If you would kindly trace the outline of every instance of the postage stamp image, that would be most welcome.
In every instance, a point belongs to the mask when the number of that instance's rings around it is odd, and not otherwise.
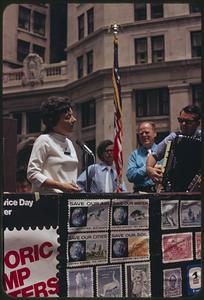
[[[166,201],[168,200],[164,200],[162,201],[161,202],[161,229],[175,229],[179,228],[178,216],[178,212],[179,202],[178,200]]]
[[[73,297],[94,297],[93,286],[93,268],[89,267],[87,268],[75,268],[67,270],[67,293],[68,297],[72,298]]]
[[[163,270],[163,296],[166,297],[178,297],[182,296],[182,279],[181,268],[175,268],[173,269],[167,269]]]
[[[95,231],[103,231],[108,230],[109,224],[110,199],[99,199],[95,200],[89,199],[76,199],[68,201],[68,232],[72,232]]]
[[[126,225],[128,225],[128,205],[116,205],[113,207],[112,205],[112,212],[111,217],[112,215],[112,220],[111,225],[112,223],[112,228],[116,228]]]
[[[201,268],[201,264],[197,263],[192,263],[187,266],[187,273],[186,271],[187,277],[187,289],[188,295],[192,296],[196,294],[200,291],[202,282],[201,283],[202,279],[201,273],[202,274]]]
[[[163,263],[168,263],[172,262],[185,261],[192,260],[193,258],[193,251],[192,236],[192,232],[186,233],[166,234],[162,235],[162,245]]]
[[[135,298],[151,297],[151,284],[150,267],[150,263],[148,262],[143,263],[145,262],[139,263],[133,263],[125,264],[125,279],[126,293],[126,297]]]
[[[131,231],[133,232],[125,231],[121,231],[119,232],[111,232],[111,238],[110,245],[111,243],[110,257],[110,261],[113,262],[119,262],[123,261],[125,262],[135,260],[148,260],[149,258],[149,232],[147,231]]]
[[[196,259],[201,259],[201,232],[195,232],[195,247],[196,255]]]
[[[180,226],[183,227],[200,227],[201,225],[201,201],[197,200],[191,201],[186,201],[182,200],[180,204]]]
[[[72,267],[73,266],[79,266],[92,264],[96,264],[107,263],[108,261],[108,233],[78,233],[74,234],[69,234],[68,239],[67,250],[68,262],[68,266]]]
[[[97,293],[97,297],[122,297],[122,265],[108,265],[104,266],[97,266],[96,269],[96,281]]]
[[[133,199],[125,200],[114,199],[112,200],[111,213],[111,229],[113,230],[128,229],[148,229],[149,225],[149,200],[145,199],[143,200]]]

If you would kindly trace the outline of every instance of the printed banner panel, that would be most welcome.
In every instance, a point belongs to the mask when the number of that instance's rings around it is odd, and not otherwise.
[[[41,297],[58,296],[58,278],[56,277],[57,271],[56,267],[58,263],[57,258],[59,245],[57,241],[58,238],[57,229],[49,228],[50,229],[43,228],[41,231],[39,228],[24,230],[23,228],[20,230],[13,229],[12,231],[5,229],[4,240],[4,289],[8,295],[16,297]]]

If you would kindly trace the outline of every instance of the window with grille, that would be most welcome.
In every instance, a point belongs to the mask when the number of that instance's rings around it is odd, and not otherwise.
[[[36,33],[44,36],[45,34],[45,21],[46,17],[45,15],[35,11],[33,14],[33,29],[34,33]]]
[[[140,64],[147,63],[147,38],[137,38],[139,39],[135,39],[135,60],[136,64]]]
[[[30,31],[30,19],[31,13],[30,9],[20,6],[19,7],[18,23],[18,27],[19,27],[26,30]]]
[[[22,112],[16,112],[14,113],[13,114],[13,118],[17,120],[17,134],[19,134],[19,136],[22,132]]]
[[[202,91],[202,88],[201,84],[196,84],[192,85],[192,100],[193,104],[194,104],[200,107],[201,108]]]
[[[77,67],[78,79],[82,78],[83,76],[83,55],[77,58]]]
[[[152,3],[151,6],[151,18],[153,19],[158,18],[162,18],[163,16],[163,4]]]
[[[17,59],[19,62],[23,62],[23,61],[25,58],[29,53],[30,43],[23,40],[18,39],[17,42]]]
[[[27,112],[26,115],[27,131],[27,133],[37,133],[41,131],[41,117],[40,113],[36,111],[31,111],[33,112]]]
[[[78,19],[78,38],[79,40],[84,38],[84,14],[83,14],[79,16]]]
[[[146,3],[134,3],[134,17],[135,21],[146,20],[147,18],[146,7]]]
[[[201,57],[201,31],[193,31],[195,32],[191,32],[191,47],[192,57]]]
[[[136,95],[136,113],[137,117],[156,116],[164,115],[168,115],[169,113],[169,93],[168,88],[160,88],[158,89],[140,90],[136,92],[135,97]]]
[[[151,38],[152,52],[152,62],[163,62],[165,58],[164,40],[164,36],[155,36]]]
[[[87,30],[88,34],[91,34],[94,30],[94,8],[92,8],[88,10],[87,13]]]
[[[189,7],[190,13],[194,13],[201,12],[201,8],[200,5],[196,4],[189,4]]]
[[[91,100],[81,104],[81,115],[82,119],[81,120],[82,128],[90,126],[95,125],[96,121],[96,113],[95,100]]]
[[[45,58],[45,48],[41,46],[34,44],[33,45],[33,52],[39,55],[43,60],[44,62]]]
[[[93,71],[93,50],[92,50],[88,52],[87,51],[86,57],[87,55],[87,74],[94,72]]]
[[[45,7],[49,6],[49,4],[43,3],[36,3],[34,4],[40,6]]]

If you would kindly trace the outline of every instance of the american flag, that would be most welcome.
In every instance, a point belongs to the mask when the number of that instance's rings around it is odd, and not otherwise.
[[[114,141],[114,160],[118,177],[117,188],[117,192],[121,192],[122,190],[122,175],[123,163],[122,142],[123,129],[122,126],[122,109],[121,90],[118,60],[118,39],[116,35],[114,35],[114,61],[113,65],[112,76],[114,91],[114,134],[115,132]]]

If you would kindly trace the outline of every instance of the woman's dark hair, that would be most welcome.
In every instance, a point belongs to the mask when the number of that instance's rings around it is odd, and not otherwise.
[[[194,114],[195,116],[195,120],[200,120],[201,116],[200,108],[198,106],[194,105],[189,105],[185,107],[180,111],[180,114],[183,112],[190,114]]]
[[[24,181],[28,181],[27,177],[27,173],[26,170],[22,169],[18,170],[17,169],[16,176],[16,182],[19,183],[23,183]]]
[[[71,108],[70,100],[68,97],[54,96],[50,96],[48,99],[41,104],[41,109],[40,107],[41,113],[41,117],[43,122],[46,127],[45,132],[50,132],[52,131],[54,126],[56,126],[59,120],[61,113],[65,112],[65,113],[69,111]]]
[[[113,145],[113,142],[110,140],[105,140],[101,142],[100,142],[97,148],[97,154],[99,158],[99,159],[103,161],[104,157],[104,155],[105,151],[108,146]]]

